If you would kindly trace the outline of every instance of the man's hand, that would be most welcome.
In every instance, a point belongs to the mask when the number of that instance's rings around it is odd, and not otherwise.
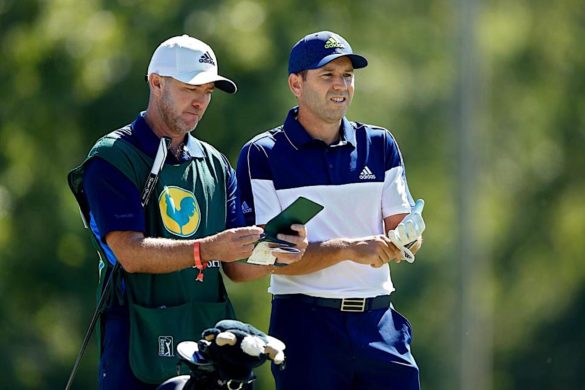
[[[358,263],[363,264],[370,265],[375,268],[378,268],[393,260],[397,260],[399,263],[402,258],[400,251],[393,245],[389,238],[381,235],[356,239],[351,241],[350,245],[352,253],[351,260]]]
[[[255,226],[248,227],[229,229],[220,233],[201,239],[201,258],[203,261],[218,260],[225,262],[231,262],[247,258],[251,255],[256,242],[260,239],[263,229]]]
[[[294,235],[278,234],[277,237],[280,240],[287,241],[296,246],[292,247],[300,251],[301,252],[294,252],[287,253],[284,247],[284,251],[278,250],[273,251],[272,254],[277,258],[277,262],[283,264],[290,264],[300,260],[304,254],[305,251],[308,245],[307,233],[305,225],[298,224],[294,224],[290,226],[292,230],[299,234]]]
[[[393,230],[388,231],[388,236],[392,243],[402,252],[402,258],[412,263],[415,260],[414,255],[409,249],[422,235],[426,227],[425,223],[422,217],[422,213],[424,206],[424,201],[420,199],[416,201],[415,205],[410,214],[407,215],[397,227]]]

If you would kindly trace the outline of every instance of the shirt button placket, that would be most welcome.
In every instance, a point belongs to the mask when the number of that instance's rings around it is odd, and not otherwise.
[[[334,183],[334,170],[333,172],[334,165],[332,161],[331,160],[331,153],[329,149],[329,147],[326,147],[324,151],[324,155],[327,166],[327,168],[329,183]]]

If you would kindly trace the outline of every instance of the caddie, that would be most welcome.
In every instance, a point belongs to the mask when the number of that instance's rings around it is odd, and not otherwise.
[[[133,122],[102,137],[93,147],[84,163],[69,174],[69,182],[98,246],[100,282],[98,294],[117,263],[121,264],[121,271],[114,275],[113,293],[101,318],[99,384],[101,389],[152,389],[176,373],[176,345],[183,340],[198,340],[203,330],[226,318],[234,318],[234,311],[226,293],[220,272],[221,264],[249,257],[262,232],[260,227],[244,227],[237,192],[236,176],[226,157],[213,147],[190,134],[202,119],[215,88],[231,94],[237,92],[234,82],[218,74],[218,62],[210,45],[184,34],[165,40],[153,53],[146,76],[150,91],[147,109],[139,114]],[[302,252],[307,241],[302,229],[296,239]],[[158,162],[156,153],[168,151],[166,158]]]

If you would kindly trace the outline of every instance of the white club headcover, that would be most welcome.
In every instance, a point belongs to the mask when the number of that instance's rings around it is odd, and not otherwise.
[[[243,352],[251,356],[256,357],[260,356],[260,354],[264,353],[264,348],[266,343],[260,337],[252,335],[244,337],[241,343],[241,348]]]
[[[269,357],[276,365],[280,365],[285,360],[285,356],[284,351],[286,347],[282,341],[278,339],[268,335],[268,342],[265,347],[265,352]]]
[[[217,345],[221,346],[228,345],[232,346],[236,344],[237,340],[236,336],[233,333],[229,332],[222,332],[217,335],[215,341]]]

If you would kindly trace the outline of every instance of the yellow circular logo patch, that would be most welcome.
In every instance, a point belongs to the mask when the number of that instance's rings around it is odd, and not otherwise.
[[[188,237],[195,233],[199,226],[201,217],[200,209],[197,201],[193,193],[184,189],[172,186],[174,187],[166,187],[159,197],[159,206],[163,223],[166,229],[170,232],[181,237]]]

